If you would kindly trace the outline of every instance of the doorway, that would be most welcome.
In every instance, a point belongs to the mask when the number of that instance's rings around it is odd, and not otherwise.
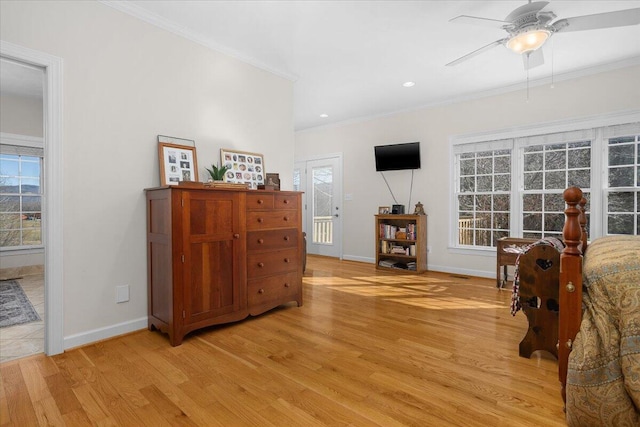
[[[62,59],[39,51],[0,40],[0,57],[44,70],[43,109],[44,133],[43,138],[43,158],[42,179],[48,186],[42,197],[42,240],[44,247],[44,352],[48,355],[61,354],[64,350],[63,319],[63,207],[62,199],[63,191],[62,104]]]
[[[42,209],[45,188],[43,179],[44,153],[43,147],[44,127],[44,85],[45,69],[0,56],[0,101],[2,112],[0,128],[0,258],[2,265],[0,272],[3,290],[9,301],[14,301],[3,320],[0,342],[0,362],[44,352],[44,256]]]
[[[338,258],[342,259],[342,154],[335,154],[327,157],[298,162],[294,166],[294,189],[304,191],[303,200],[303,229],[307,235],[307,253]]]

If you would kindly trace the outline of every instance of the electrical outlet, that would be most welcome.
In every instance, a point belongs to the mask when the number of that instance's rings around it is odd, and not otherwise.
[[[130,294],[129,285],[125,285],[121,286],[116,286],[116,303],[121,303],[128,302],[130,298]]]

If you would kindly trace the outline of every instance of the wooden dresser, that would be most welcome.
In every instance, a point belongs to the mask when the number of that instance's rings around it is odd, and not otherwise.
[[[148,314],[148,328],[168,333],[172,346],[180,345],[185,334],[202,327],[241,320],[249,315],[258,315],[279,305],[293,301],[302,306],[303,241],[301,223],[301,192],[196,188],[186,188],[167,186],[147,190]]]

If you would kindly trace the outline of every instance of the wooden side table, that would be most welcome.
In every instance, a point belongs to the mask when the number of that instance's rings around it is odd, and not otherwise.
[[[514,267],[518,256],[524,249],[528,245],[537,241],[537,239],[514,238],[510,237],[505,237],[497,240],[497,254],[496,277],[496,286],[499,290],[503,288],[508,280],[508,274],[507,267],[510,265]],[[504,277],[502,277],[501,271],[501,267],[503,267]]]

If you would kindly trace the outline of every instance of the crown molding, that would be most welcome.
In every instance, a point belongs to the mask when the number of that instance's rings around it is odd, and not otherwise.
[[[150,24],[175,34],[216,52],[221,53],[278,76],[294,82],[298,79],[298,76],[282,70],[274,68],[264,63],[230,48],[223,46],[200,34],[185,27],[179,25],[161,16],[147,10],[127,1],[109,0],[98,0],[98,2]]]

